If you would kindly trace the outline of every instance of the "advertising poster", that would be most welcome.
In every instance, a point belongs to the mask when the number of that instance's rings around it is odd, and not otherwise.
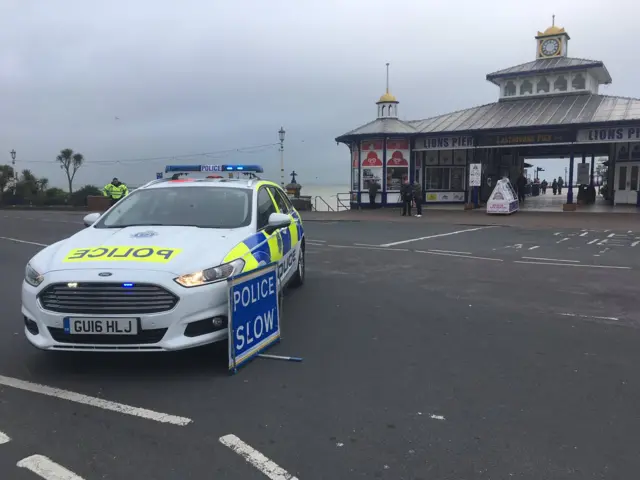
[[[352,149],[351,160],[352,167],[351,182],[351,191],[359,191],[359,162],[357,146],[353,145]]]
[[[387,141],[387,191],[393,192],[400,190],[403,181],[409,177],[409,141],[406,139],[394,139]]]
[[[361,156],[362,178],[362,191],[368,191],[372,182],[377,182],[382,190],[382,186],[383,164],[382,159],[383,147],[383,143],[382,139],[377,140],[369,140],[361,142]]]

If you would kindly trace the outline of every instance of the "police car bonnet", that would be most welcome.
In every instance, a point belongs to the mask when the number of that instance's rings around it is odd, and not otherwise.
[[[150,235],[148,227],[136,230],[132,227],[120,230],[106,229],[86,229],[55,246],[54,252],[43,251],[42,261],[49,257],[49,265],[45,265],[48,271],[66,269],[89,269],[112,270],[118,268],[125,268],[168,271],[180,274],[190,271],[218,265],[230,250],[250,234],[250,229],[246,228],[230,230],[216,230],[214,235],[210,229],[204,229],[177,227],[154,227],[155,235]]]

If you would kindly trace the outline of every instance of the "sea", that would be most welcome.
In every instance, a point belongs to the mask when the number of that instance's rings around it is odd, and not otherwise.
[[[310,196],[313,208],[318,211],[344,210],[349,208],[349,184],[340,185],[303,184],[300,194],[302,196]],[[339,205],[338,198],[338,194],[342,202]]]

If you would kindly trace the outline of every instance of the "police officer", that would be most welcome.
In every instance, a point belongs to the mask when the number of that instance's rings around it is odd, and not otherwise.
[[[126,185],[122,183],[116,178],[114,178],[111,183],[107,184],[103,189],[103,193],[105,197],[109,197],[111,200],[111,205],[113,205],[125,196],[128,195],[128,189]]]

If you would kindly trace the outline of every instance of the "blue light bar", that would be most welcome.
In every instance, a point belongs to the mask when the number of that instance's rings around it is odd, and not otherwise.
[[[237,165],[167,165],[165,168],[165,173],[178,172],[224,172],[222,171],[231,172],[242,172],[263,173],[263,168],[258,165],[243,165],[239,164]]]
[[[258,165],[222,165],[223,170],[226,171],[251,172],[254,173],[263,173],[263,168]]]
[[[165,168],[165,173],[176,172],[200,172],[202,167],[201,165],[167,165]]]

